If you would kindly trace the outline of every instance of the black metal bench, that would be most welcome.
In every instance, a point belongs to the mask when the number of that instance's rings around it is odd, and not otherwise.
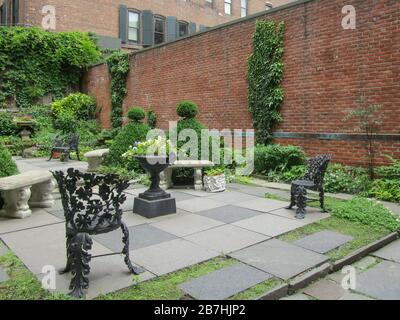
[[[54,139],[50,157],[47,161],[51,161],[54,156],[55,153],[60,153],[61,155],[61,161],[67,161],[72,158],[70,156],[71,151],[75,151],[76,152],[78,161],[80,161],[79,148],[79,135],[75,134],[71,134],[66,141],[58,136]]]
[[[314,201],[318,200],[318,199],[307,198],[307,189],[319,192],[319,199],[321,209],[325,212],[324,199],[324,189],[323,185],[324,177],[326,171],[331,157],[330,155],[318,155],[318,156],[308,159],[307,164],[307,172],[302,180],[297,180],[292,182],[291,187],[291,203],[287,209],[292,209],[296,204],[297,208],[296,213],[296,218],[301,219],[305,219],[306,210],[306,206],[307,202]]]
[[[60,273],[72,272],[72,279],[70,283],[70,295],[79,298],[84,296],[83,290],[89,288],[89,281],[88,277],[90,270],[89,264],[92,257],[89,253],[93,242],[89,235],[104,234],[121,228],[123,235],[122,241],[123,245],[121,253],[114,254],[124,254],[124,260],[129,270],[134,274],[141,274],[144,270],[138,267],[132,265],[129,255],[129,231],[122,219],[122,211],[121,207],[126,200],[126,196],[122,192],[129,187],[128,181],[120,180],[116,175],[106,175],[102,176],[89,173],[83,173],[77,170],[70,168],[66,173],[59,171],[53,173],[59,187],[66,223],[66,235],[67,263],[65,269]]]

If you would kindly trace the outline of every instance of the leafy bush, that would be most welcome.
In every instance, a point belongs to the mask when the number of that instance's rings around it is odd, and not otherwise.
[[[82,120],[91,120],[95,119],[96,113],[96,102],[94,98],[84,94],[80,93],[74,93],[60,100],[55,101],[52,105],[52,109],[53,115],[55,119],[66,117],[66,113],[68,113],[68,116],[73,116],[77,119]]]
[[[284,171],[282,174],[282,178],[284,182],[288,182],[289,183],[295,180],[298,180],[303,178],[305,174],[307,169],[305,165],[299,165],[291,167],[289,170]]]
[[[22,151],[33,146],[34,146],[35,142],[31,140],[22,140],[20,137],[16,136],[3,136],[1,137],[0,138],[0,144],[9,151],[12,156],[20,156],[22,153]]]
[[[6,112],[0,112],[0,135],[14,135],[17,131],[17,127],[13,120],[13,116],[10,113]]]
[[[400,229],[400,218],[394,215],[386,208],[381,204],[369,199],[363,198],[355,198],[349,201],[337,202],[330,205],[330,209],[333,216],[351,221],[357,222],[374,227],[383,227],[391,231],[396,231]]]
[[[330,164],[327,171],[325,175],[324,183],[324,187],[327,192],[337,193],[338,192],[342,192],[346,193],[357,194],[367,189],[370,185],[370,181],[366,170],[361,168],[346,167],[340,164]]]
[[[5,104],[6,100],[11,97],[15,97],[17,107],[28,108],[47,93],[55,97],[63,97],[70,88],[78,85],[83,72],[87,67],[100,60],[100,51],[94,42],[87,33],[75,32],[47,32],[35,27],[15,27],[11,28],[3,27],[0,31],[0,78],[2,79],[0,87],[0,106]]]
[[[156,128],[157,122],[157,116],[155,112],[151,109],[147,111],[147,123],[149,126],[149,127],[153,129]]]
[[[367,190],[364,194],[370,197],[373,197],[380,200],[400,203],[400,179],[389,180],[391,179],[377,179],[372,182],[371,188]]]
[[[141,170],[140,166],[136,159],[126,160],[123,159],[122,156],[132,146],[134,142],[140,141],[144,141],[148,132],[150,129],[148,125],[143,123],[130,123],[121,129],[119,133],[115,138],[113,143],[110,148],[110,151],[108,155],[105,160],[105,164],[112,166],[119,166],[127,168],[130,170]]]
[[[283,172],[290,169],[291,167],[304,164],[306,159],[304,153],[300,147],[294,146],[282,146],[278,144],[271,144],[269,145],[257,145],[255,149],[255,161],[254,159],[255,172],[261,174],[265,174],[269,172]]]
[[[386,179],[400,179],[400,161],[390,157],[388,157],[392,162],[390,165],[386,166],[379,167],[375,169],[375,173],[380,177]]]
[[[28,108],[25,108],[23,113],[32,116],[32,119],[35,120],[35,131],[41,130],[45,128],[48,128],[52,126],[52,123],[51,119],[52,113],[51,107],[50,107],[46,105],[34,105]]]
[[[65,109],[58,113],[56,118],[54,120],[53,125],[56,130],[60,130],[63,134],[66,134],[76,132],[77,128],[76,123],[78,121],[76,116],[74,112],[71,110]]]
[[[139,107],[135,107],[131,109],[130,109],[127,114],[127,117],[134,122],[141,122],[144,118],[145,120],[146,115],[144,109]]]
[[[0,178],[3,177],[7,177],[13,175],[18,174],[18,170],[16,165],[12,158],[12,157],[8,150],[1,144],[0,145]]]
[[[190,119],[195,118],[198,113],[198,108],[197,104],[191,101],[187,100],[179,103],[177,107],[177,114],[181,117],[185,119]]]

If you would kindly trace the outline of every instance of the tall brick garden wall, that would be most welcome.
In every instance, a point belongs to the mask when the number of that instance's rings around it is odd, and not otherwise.
[[[281,111],[285,121],[274,131],[278,143],[299,145],[303,147],[309,156],[319,153],[332,153],[335,161],[356,165],[365,164],[363,144],[359,135],[354,132],[354,123],[342,121],[348,109],[357,106],[356,100],[363,95],[368,103],[383,104],[383,127],[379,138],[379,163],[386,162],[385,153],[400,159],[400,0],[310,0],[298,1],[291,5],[216,28],[195,36],[134,54],[130,59],[131,70],[127,80],[128,93],[124,105],[125,111],[132,106],[152,107],[159,117],[159,126],[166,128],[169,120],[177,119],[175,108],[179,100],[190,99],[198,103],[201,111],[200,118],[208,127],[217,129],[232,128],[243,129],[252,127],[251,115],[248,111],[247,94],[247,60],[252,51],[252,37],[257,19],[269,19],[286,22],[284,73],[285,100]],[[100,117],[105,128],[110,125],[109,81],[105,66],[101,65],[90,70],[83,81],[87,92],[96,96],[101,110]],[[355,30],[343,30],[342,25],[342,6],[351,4],[356,8],[357,25]]]

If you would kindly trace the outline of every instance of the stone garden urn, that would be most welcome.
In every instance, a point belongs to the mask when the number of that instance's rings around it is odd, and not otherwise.
[[[171,195],[160,188],[160,173],[166,169],[170,164],[170,158],[166,156],[136,156],[141,166],[150,174],[151,184],[149,189],[135,198],[134,205],[134,213],[136,213],[147,218],[151,218],[176,213],[176,203],[175,199],[171,197]]]

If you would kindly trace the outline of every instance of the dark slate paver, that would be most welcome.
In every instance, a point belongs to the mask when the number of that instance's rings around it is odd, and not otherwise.
[[[357,278],[356,287],[355,291],[378,299],[387,300],[400,300],[400,264],[393,262],[388,261],[384,261],[379,264],[358,275]]]
[[[4,282],[10,279],[9,278],[9,277],[6,271],[1,267],[0,268],[0,283]]]
[[[303,248],[319,253],[324,254],[345,244],[353,240],[353,237],[334,232],[327,230],[323,230],[323,231],[315,233],[298,240],[294,244]]]
[[[262,243],[234,252],[230,256],[273,275],[285,280],[289,279],[323,263],[328,260],[328,257],[276,239],[272,239]]]
[[[218,270],[206,275],[187,282],[179,286],[182,290],[194,298],[200,300],[222,300],[230,297],[245,290],[271,278],[272,278],[272,275],[241,263],[239,263],[234,265]]]
[[[129,227],[130,243],[130,250],[144,248],[149,246],[176,239],[177,237],[171,234],[152,226],[148,225],[139,225],[137,226]],[[114,252],[121,252],[123,247],[122,238],[122,231],[119,229],[112,232],[104,234],[94,236],[93,238],[98,242],[108,248]]]
[[[257,211],[239,207],[231,205],[221,207],[212,209],[196,213],[209,218],[210,218],[227,223],[231,223],[246,219],[262,214],[262,212]]]
[[[400,263],[400,240],[396,240],[396,241],[373,253],[374,256],[387,260],[393,261],[399,263]]]

